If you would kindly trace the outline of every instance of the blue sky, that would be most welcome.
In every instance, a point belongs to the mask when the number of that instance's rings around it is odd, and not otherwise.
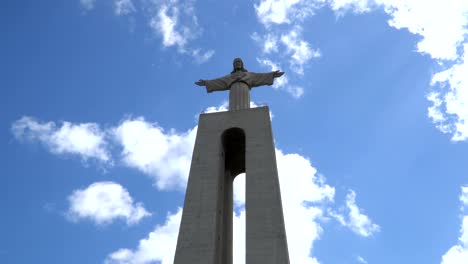
[[[242,57],[248,71],[265,72],[280,69],[287,73],[271,86],[255,88],[251,95],[255,105],[269,105],[271,112],[291,263],[305,264],[380,263],[468,264],[468,2],[463,0],[400,1],[394,0],[264,0],[251,1],[137,0],[8,1],[2,3],[0,14],[2,32],[1,55],[0,139],[2,143],[0,254],[3,263],[172,263],[198,117],[201,112],[225,110],[228,93],[207,93],[193,81],[223,76],[231,71],[233,58]],[[235,181],[235,264],[243,263],[244,199],[242,185],[244,175]]]

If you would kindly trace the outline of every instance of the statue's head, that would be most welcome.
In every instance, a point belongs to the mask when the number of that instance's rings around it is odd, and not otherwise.
[[[233,62],[233,71],[230,73],[233,73],[237,71],[247,72],[247,71],[244,67],[244,66],[243,62],[241,58],[235,58]]]

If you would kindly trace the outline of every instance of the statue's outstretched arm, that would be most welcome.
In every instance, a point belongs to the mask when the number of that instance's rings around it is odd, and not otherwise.
[[[283,72],[282,72],[278,70],[273,72],[273,77],[275,78],[280,77],[285,73]]]
[[[206,80],[200,79],[199,81],[195,82],[196,85],[201,86],[205,86],[207,91],[208,92],[219,91],[228,90],[229,88],[229,78],[227,77],[222,77],[220,78],[219,78],[211,80]]]
[[[195,82],[196,85],[201,86],[205,86],[206,85],[206,81],[202,79],[198,80],[200,81]]]

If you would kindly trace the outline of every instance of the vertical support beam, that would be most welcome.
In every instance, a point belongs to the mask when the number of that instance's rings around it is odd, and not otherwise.
[[[275,151],[270,120],[268,111],[264,111],[261,115],[257,117],[254,124],[250,124],[247,136],[246,149],[246,264],[268,263],[271,264],[285,264],[289,263],[289,259],[286,236],[283,214],[279,181],[277,169]]]
[[[216,131],[210,130],[211,124],[200,120],[196,139],[185,197],[184,206],[175,255],[174,264],[215,264],[222,263],[223,255],[223,236],[224,202],[224,196],[225,188],[223,179],[225,174],[224,167],[224,156],[222,149],[221,138]]]

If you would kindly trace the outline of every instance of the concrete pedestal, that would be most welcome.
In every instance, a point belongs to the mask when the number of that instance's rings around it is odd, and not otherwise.
[[[232,189],[234,177],[242,172],[246,172],[246,264],[285,264],[289,262],[287,243],[282,208],[274,145],[268,107],[260,107],[251,109],[205,114],[200,115],[199,124],[188,182],[174,263],[179,264],[232,264],[232,239],[233,199]]]

